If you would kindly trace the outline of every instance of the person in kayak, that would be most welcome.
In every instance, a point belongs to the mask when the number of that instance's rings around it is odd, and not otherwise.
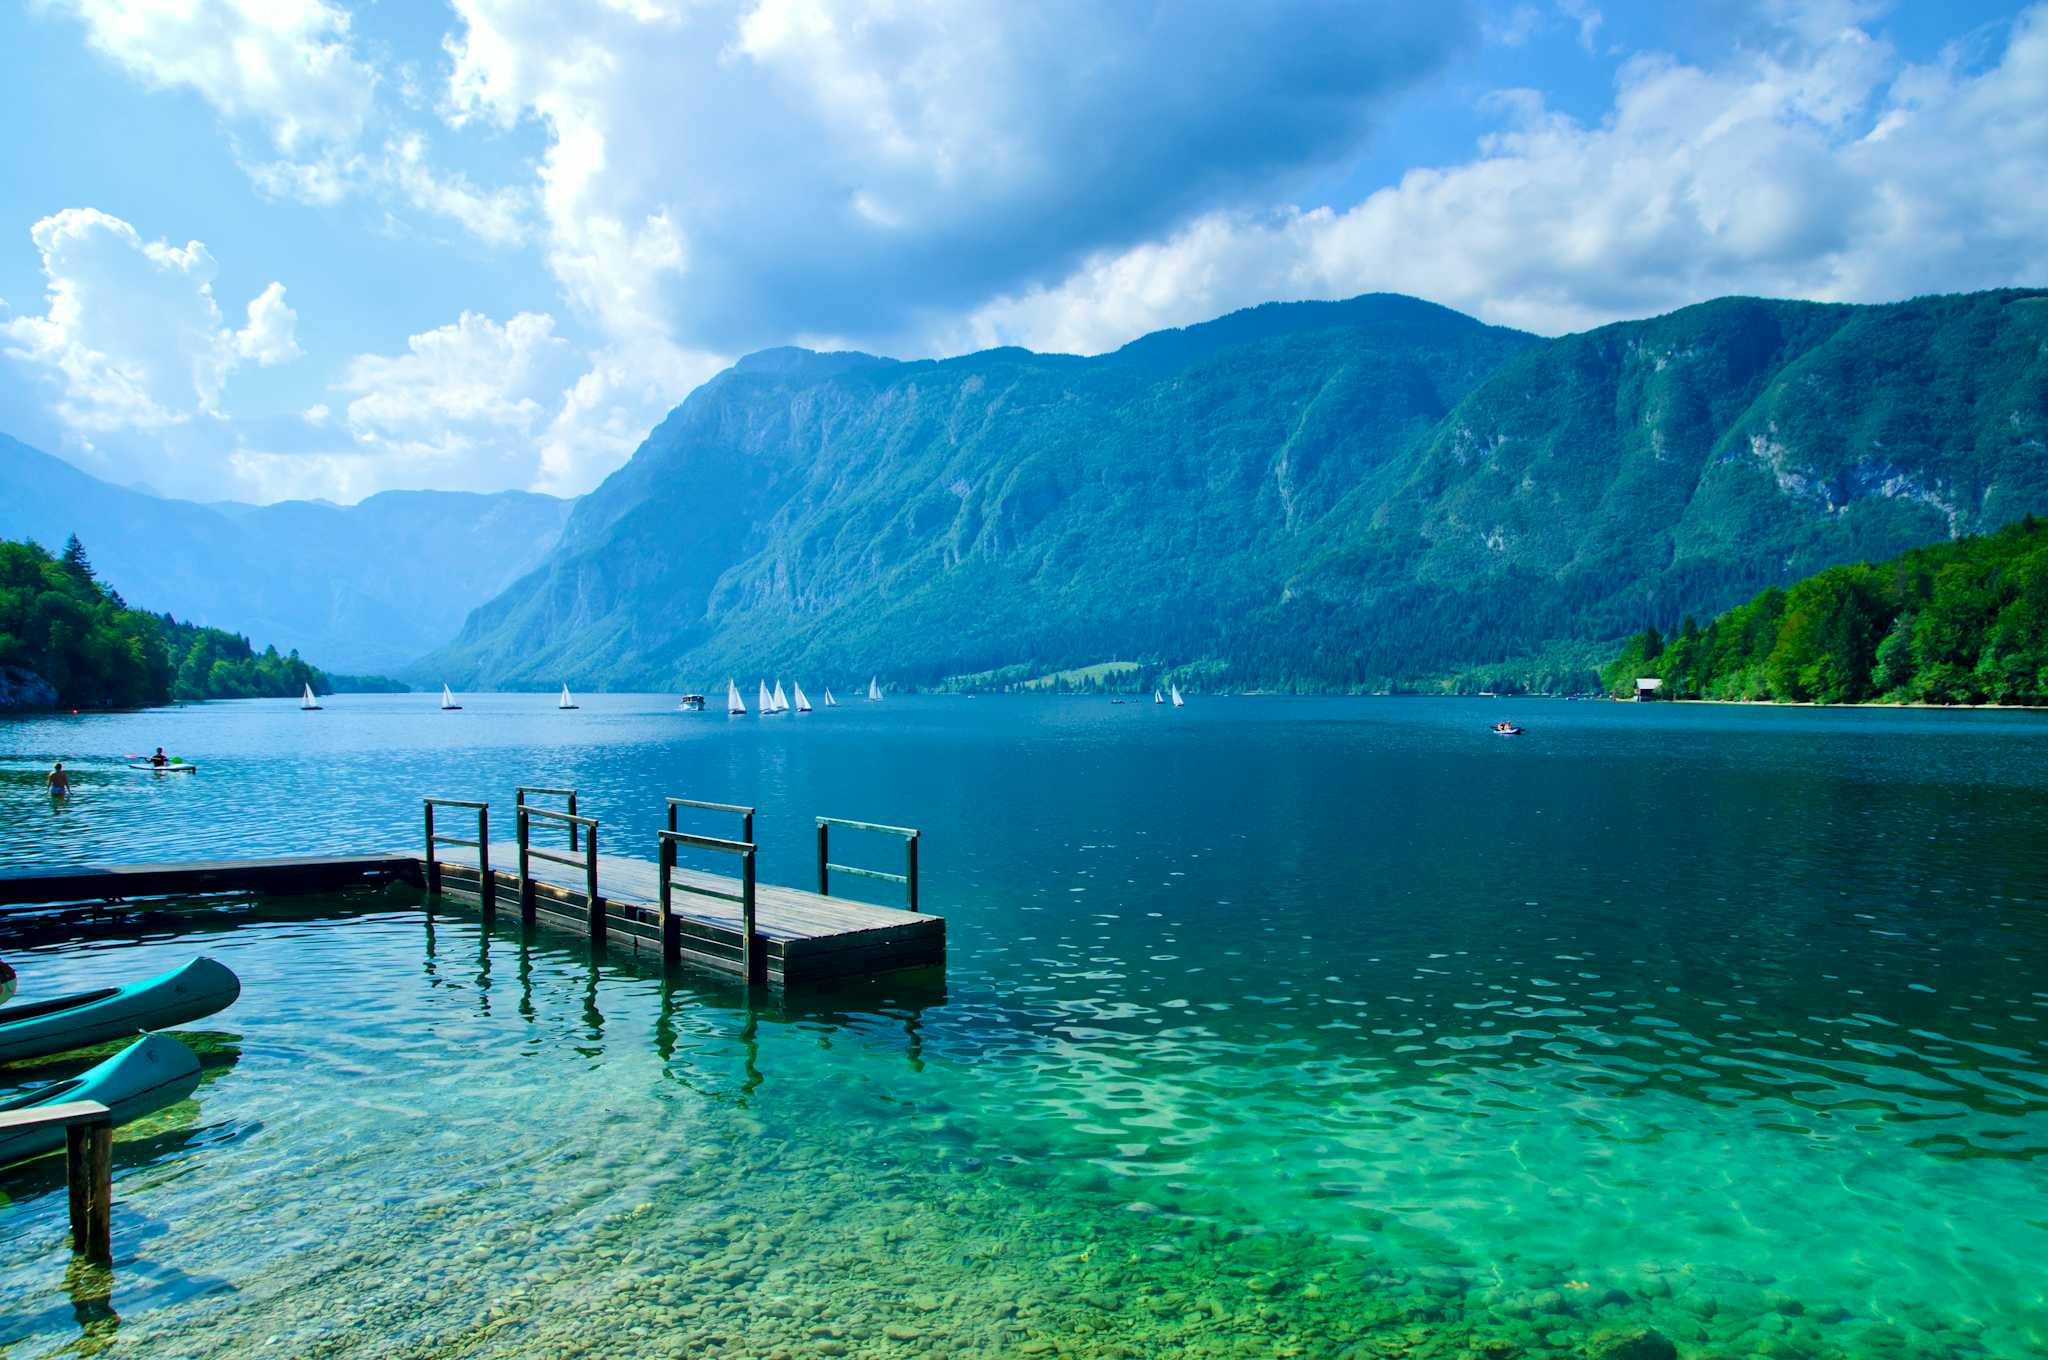
[[[168,764],[172,763],[166,755],[163,748],[159,746],[148,762],[154,767],[161,768]]]
[[[69,790],[69,779],[61,761],[57,761],[46,777],[46,786],[52,797],[61,798],[68,796]]]

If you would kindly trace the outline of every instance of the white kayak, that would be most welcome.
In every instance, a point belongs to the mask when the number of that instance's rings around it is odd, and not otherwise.
[[[78,1100],[98,1100],[109,1108],[112,1122],[117,1125],[177,1103],[197,1089],[202,1067],[195,1053],[167,1035],[151,1034],[75,1077],[0,1102],[0,1111],[26,1110]],[[0,1135],[0,1166],[62,1150],[66,1136],[63,1128],[46,1126],[12,1130]]]
[[[147,763],[131,763],[128,768],[135,770],[162,774],[169,773],[195,772],[198,768],[195,764],[176,760],[160,766]]]
[[[200,957],[172,970],[134,982],[38,1002],[12,1003],[0,1008],[0,1063],[39,1057],[192,1021],[222,1010],[238,997],[241,983],[233,972],[210,958]]]

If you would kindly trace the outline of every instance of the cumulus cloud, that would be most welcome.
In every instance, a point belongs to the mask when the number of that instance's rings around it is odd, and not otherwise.
[[[224,382],[239,363],[275,364],[298,356],[295,312],[284,302],[284,287],[274,282],[248,304],[244,329],[228,329],[211,289],[217,265],[203,243],[148,242],[127,222],[91,208],[67,209],[37,222],[30,232],[47,280],[47,312],[18,316],[0,326],[6,355],[48,378],[58,389],[57,411],[70,427],[88,433],[159,429],[218,414]]]
[[[226,117],[258,121],[278,148],[289,153],[310,144],[350,141],[362,128],[372,106],[377,74],[352,52],[349,14],[323,0],[213,0],[209,4],[177,0],[51,0],[53,7],[70,12],[83,24],[89,44],[150,87],[193,90]]]
[[[1352,207],[1205,213],[1159,241],[1097,254],[1059,283],[1015,291],[974,310],[938,347],[955,350],[1008,342],[1088,353],[1112,347],[1144,332],[1278,297],[1338,297],[1380,289],[1418,294],[1502,323],[1555,334],[1735,292],[1852,301],[2040,282],[2048,276],[2048,199],[2025,188],[2048,179],[2048,7],[2018,18],[2001,53],[1984,69],[1965,69],[1959,53],[1916,67],[1856,26],[1808,25],[1789,41],[1706,68],[1645,55],[1623,65],[1610,115],[1590,126],[1553,112],[1529,91],[1498,102],[1510,122],[1463,165],[1416,170]]]

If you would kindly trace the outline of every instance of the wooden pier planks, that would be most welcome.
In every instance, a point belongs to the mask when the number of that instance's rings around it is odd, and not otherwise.
[[[0,906],[38,905],[229,892],[247,892],[277,895],[334,891],[399,881],[418,883],[421,863],[416,855],[375,855],[288,856],[252,859],[157,863],[36,866],[0,870]]]
[[[761,883],[756,889],[756,935],[764,982],[781,985],[944,965],[945,918]],[[740,972],[740,911],[738,903],[680,889],[697,888],[737,897],[739,880],[679,866],[674,871],[674,905],[683,960],[732,973]],[[599,854],[598,877],[607,936],[635,948],[660,949],[659,866],[649,861]],[[554,924],[581,931],[589,930],[589,912],[582,870],[539,860],[528,867],[536,888],[536,911]],[[518,863],[516,843],[490,846],[500,910],[517,901],[517,874],[501,866]],[[440,860],[451,886],[476,885],[475,854],[457,849]]]

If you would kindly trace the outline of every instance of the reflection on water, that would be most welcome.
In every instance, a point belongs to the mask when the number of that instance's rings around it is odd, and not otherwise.
[[[1208,700],[1177,713],[1067,701],[914,701],[832,714],[814,726],[673,716],[660,701],[598,698],[578,718],[488,695],[457,729],[417,698],[341,702],[317,719],[260,705],[5,727],[16,761],[142,748],[161,723],[207,768],[176,790],[98,777],[57,817],[20,783],[0,785],[16,859],[410,845],[420,792],[499,797],[520,781],[576,783],[619,849],[653,833],[665,793],[760,803],[766,880],[800,881],[813,812],[922,825],[928,902],[948,916],[952,958],[941,990],[898,983],[773,999],[692,975],[666,979],[574,939],[422,912],[408,895],[43,914],[0,930],[27,997],[154,971],[204,950],[242,973],[244,998],[194,1044],[213,1055],[197,1098],[120,1138],[112,1292],[66,1277],[62,1188],[35,1168],[0,1175],[0,1341],[22,1355],[92,1349],[114,1333],[124,1354],[195,1354],[257,1344],[286,1355],[762,1354],[1655,1354],[1655,1330],[1689,1355],[2026,1356],[2048,1346],[2048,1189],[2045,726],[2022,716],[1678,710],[1597,705]],[[1530,727],[1517,744],[1485,739],[1496,713]]]

